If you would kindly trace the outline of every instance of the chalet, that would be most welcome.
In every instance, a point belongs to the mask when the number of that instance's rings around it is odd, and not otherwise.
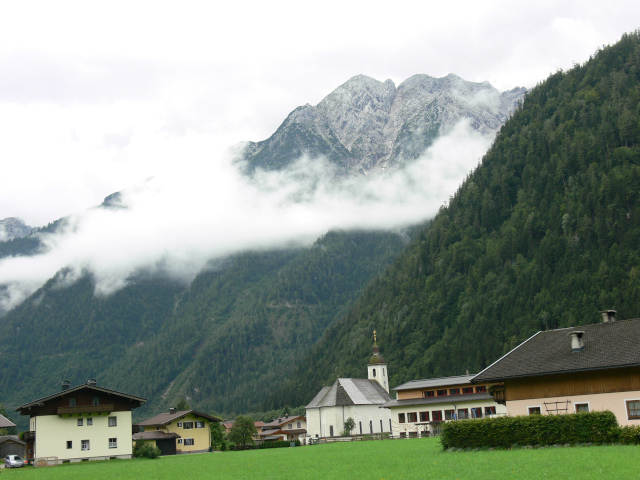
[[[356,425],[354,434],[374,434],[392,431],[390,410],[381,407],[390,401],[387,364],[380,354],[374,331],[374,340],[373,353],[367,364],[368,379],[352,378],[339,378],[330,386],[324,386],[306,407],[306,416],[308,424],[307,430],[312,439],[338,436],[342,434],[345,422],[349,417],[354,420]]]
[[[412,437],[439,434],[442,422],[458,419],[468,419],[489,417],[506,414],[506,407],[495,402],[488,390],[489,384],[479,384],[473,385],[471,381],[474,375],[456,376],[409,381],[393,389],[396,393],[396,399],[387,402],[384,407],[390,409],[391,414],[393,434],[402,437]]]
[[[506,406],[510,415],[546,414],[570,413],[597,410],[609,410],[613,412],[621,425],[640,425],[640,349],[637,342],[640,337],[640,319],[616,321],[613,309],[602,312],[603,322],[595,324],[538,332],[485,369],[473,378],[472,383],[484,384],[500,382],[492,388],[495,400]]]
[[[307,433],[306,427],[307,427],[306,417],[301,415],[293,416],[286,415],[284,416],[264,424],[261,430],[258,431],[259,438],[263,441],[276,441],[283,440],[287,441],[304,440]]]
[[[19,406],[16,410],[22,415],[30,415],[30,429],[22,436],[27,443],[27,459],[47,458],[54,459],[54,463],[63,462],[75,462],[83,460],[102,460],[114,458],[130,458],[132,454],[131,434],[132,430],[131,411],[145,403],[146,399],[98,386],[94,379],[84,384],[71,388],[68,381],[63,382],[61,391]]]
[[[143,440],[155,443],[160,449],[162,455],[174,455],[178,453],[192,453],[209,451],[211,447],[211,422],[222,422],[219,418],[192,410],[177,411],[172,408],[167,412],[162,413],[137,424],[140,431],[134,434],[134,442]]]

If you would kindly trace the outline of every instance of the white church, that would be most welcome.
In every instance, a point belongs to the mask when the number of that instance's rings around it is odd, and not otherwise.
[[[306,407],[307,429],[308,435],[313,439],[340,436],[344,429],[344,422],[351,417],[355,422],[355,427],[351,434],[356,435],[374,434],[383,432],[392,433],[390,409],[381,407],[391,399],[389,393],[388,366],[379,351],[374,330],[374,340],[373,353],[367,365],[368,379],[352,378],[339,378],[330,386],[323,387],[310,403]]]

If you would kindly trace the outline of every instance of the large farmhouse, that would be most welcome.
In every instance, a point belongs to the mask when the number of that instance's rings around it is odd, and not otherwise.
[[[612,410],[621,425],[640,425],[640,349],[637,342],[640,337],[640,319],[616,321],[614,310],[602,312],[603,321],[596,324],[538,332],[471,379],[473,383],[500,383],[491,389],[497,402],[505,404],[510,415],[545,414],[556,414],[598,410]]]

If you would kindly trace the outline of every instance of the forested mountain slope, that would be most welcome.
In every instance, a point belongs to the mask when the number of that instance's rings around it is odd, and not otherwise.
[[[329,329],[297,370],[291,381],[265,402],[265,408],[284,403],[295,405],[308,402],[322,385],[340,376],[363,376],[374,328],[390,371],[392,386],[411,379],[479,371],[537,330],[598,322],[600,309],[617,309],[619,319],[640,316],[640,32],[625,35],[618,44],[603,49],[582,66],[554,74],[527,94],[523,104],[506,124],[476,170],[382,278],[376,279],[346,316]]]

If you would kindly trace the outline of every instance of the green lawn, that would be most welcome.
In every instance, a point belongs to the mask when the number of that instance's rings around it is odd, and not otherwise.
[[[555,448],[503,451],[463,452],[443,453],[436,438],[385,441],[371,441],[289,448],[162,457],[157,460],[118,460],[103,462],[93,462],[38,469],[30,467],[2,472],[2,480],[15,479],[168,479],[210,478],[221,479],[298,479],[422,479],[426,478],[467,479],[482,478],[515,480],[544,478],[573,479],[625,479],[640,478],[640,446],[622,446]]]

